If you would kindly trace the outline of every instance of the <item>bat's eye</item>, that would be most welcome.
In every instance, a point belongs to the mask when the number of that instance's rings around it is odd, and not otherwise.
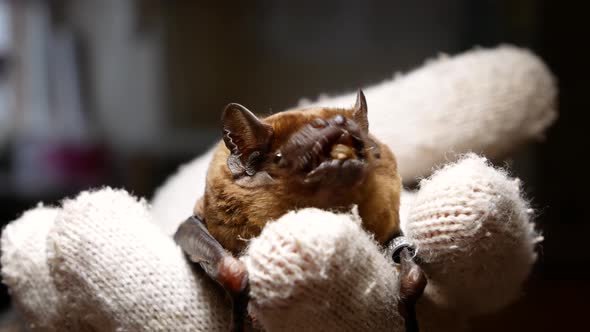
[[[282,154],[281,152],[277,152],[274,157],[273,160],[273,162],[278,164],[282,159]]]

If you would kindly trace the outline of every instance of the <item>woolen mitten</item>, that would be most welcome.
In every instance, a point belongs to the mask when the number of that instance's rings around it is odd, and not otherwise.
[[[105,190],[81,194],[78,198],[66,202],[56,217],[48,237],[49,277],[47,284],[53,284],[59,295],[60,317],[43,316],[51,322],[61,321],[53,330],[77,330],[110,331],[114,329],[155,331],[162,330],[220,331],[226,329],[230,315],[228,304],[220,289],[199,271],[193,271],[178,247],[153,224],[146,205],[122,191]],[[423,184],[414,201],[403,199],[409,205],[404,229],[418,245],[418,256],[430,279],[426,292],[418,305],[418,317],[423,331],[459,331],[469,316],[498,308],[514,298],[524,275],[518,274],[498,281],[499,270],[528,270],[534,258],[533,246],[537,239],[527,219],[512,216],[527,216],[527,208],[513,182],[505,174],[488,166],[483,159],[472,156],[438,172]],[[397,311],[398,279],[390,260],[360,226],[357,215],[335,214],[314,208],[288,214],[269,224],[260,236],[252,241],[243,260],[247,264],[251,278],[252,301],[250,312],[267,331],[294,330],[321,331],[335,329],[346,330],[402,331],[403,322]],[[460,211],[453,235],[459,248],[444,242],[446,231],[438,235],[437,228],[446,229],[444,221],[426,232],[429,222],[424,216],[456,216],[450,211]],[[493,248],[472,229],[492,230]],[[504,257],[500,264],[486,264],[482,273],[480,258]],[[455,173],[466,178],[456,186],[446,179]],[[479,219],[460,219],[470,208]],[[481,200],[472,193],[488,194]],[[475,306],[478,310],[465,309],[466,304]],[[434,244],[441,245],[435,250],[427,249]],[[486,301],[493,292],[491,307]],[[30,280],[39,280],[39,276],[29,275]]]
[[[418,303],[418,317],[421,330],[430,332],[466,330],[470,317],[500,309],[518,297],[522,284],[536,258],[534,247],[540,238],[530,221],[530,210],[523,197],[517,180],[509,178],[505,172],[489,165],[485,159],[474,155],[469,156],[436,172],[430,179],[422,181],[421,189],[414,195],[403,196],[402,202],[407,210],[402,216],[402,226],[407,235],[417,246],[417,258],[427,275],[429,283],[423,296]],[[397,312],[390,312],[397,302],[397,271],[393,269],[390,261],[355,221],[354,215],[336,215],[314,209],[307,209],[296,213],[292,212],[267,226],[260,236],[252,241],[245,259],[252,281],[252,297],[251,312],[259,321],[262,326],[270,331],[295,330],[321,331],[326,330],[342,330],[403,331],[403,321]]]
[[[531,221],[531,210],[521,192],[520,181],[509,177],[504,171],[492,168],[484,158],[472,154],[466,156],[455,164],[450,164],[439,170],[429,179],[421,181],[419,190],[403,225],[404,233],[417,245],[417,257],[428,278],[428,284],[424,296],[441,308],[459,310],[462,314],[475,315],[493,312],[507,305],[520,295],[522,284],[527,277],[536,258],[535,245],[542,240]]]
[[[138,201],[125,192],[106,188],[99,191],[82,193],[76,199],[65,201],[48,236],[48,245],[50,273],[54,284],[65,300],[62,304],[67,315],[67,326],[60,326],[58,330],[121,331],[227,331],[229,327],[230,306],[221,289],[204,274],[196,272],[170,237],[162,233],[151,221],[151,215],[145,201]]]
[[[243,259],[248,269],[251,283],[251,295],[250,312],[266,331],[403,331],[403,321],[397,309],[398,295],[398,274],[390,259],[384,256],[371,236],[361,229],[359,216],[351,214],[337,214],[317,209],[305,209],[300,211],[288,213],[277,221],[267,224],[260,236],[252,240]]]

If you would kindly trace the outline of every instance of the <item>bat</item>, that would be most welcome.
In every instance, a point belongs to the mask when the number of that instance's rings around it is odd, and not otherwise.
[[[205,193],[195,204],[193,215],[180,225],[173,237],[191,261],[199,264],[208,275],[222,285],[233,300],[233,330],[242,330],[248,299],[248,275],[244,264],[236,258],[245,248],[249,240],[259,235],[267,222],[277,219],[289,211],[310,207],[348,212],[356,204],[364,229],[372,233],[377,241],[383,245],[400,235],[399,210],[401,179],[397,171],[397,162],[391,150],[369,133],[367,102],[363,92],[359,90],[354,106],[350,108],[336,108],[320,107],[290,110],[260,119],[242,105],[232,103],[226,106],[222,115],[222,140],[216,147],[207,172]],[[409,294],[419,293],[414,272],[406,284]],[[402,259],[402,272],[414,271],[411,259]],[[417,296],[406,296],[415,300]]]

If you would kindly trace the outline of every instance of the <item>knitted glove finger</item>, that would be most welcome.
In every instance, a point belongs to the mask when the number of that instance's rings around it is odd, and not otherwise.
[[[181,166],[179,170],[166,181],[156,192],[152,201],[151,207],[151,211],[155,221],[165,234],[172,236],[176,231],[182,222],[191,214],[196,202],[203,194],[205,189],[206,175],[214,149],[210,150],[187,164]]]
[[[58,291],[67,299],[66,308],[69,330],[116,331],[228,331],[230,314],[229,305],[218,287],[201,273],[196,273],[171,238],[163,234],[153,223],[145,202],[138,201],[123,191],[104,189],[99,191],[82,193],[74,200],[66,201],[48,238],[50,271]]]
[[[459,308],[462,313],[473,315],[493,312],[513,301],[520,293],[522,284],[536,259],[535,244],[541,240],[530,220],[531,210],[521,194],[519,181],[508,177],[506,173],[490,166],[484,158],[471,154],[463,159],[436,172],[431,178],[420,183],[420,189],[402,227],[406,235],[416,242],[421,265],[428,277],[428,284],[424,296],[441,308]]]
[[[317,209],[305,209],[300,211],[288,213],[277,221],[267,224],[260,236],[252,241],[243,260],[249,269],[251,292],[250,312],[266,331],[403,331],[403,321],[397,310],[398,278],[397,271],[383,255],[373,240],[360,226],[358,216],[337,214]]]
[[[12,300],[19,312],[27,323],[27,327],[33,331],[59,331],[60,323],[60,312],[61,304],[60,297],[54,286],[47,263],[46,248],[46,237],[54,222],[58,209],[39,206],[26,212],[17,220],[12,222],[3,230],[1,244],[2,252],[1,261],[3,282],[9,287]]]
[[[492,49],[476,49],[452,57],[442,56],[407,74],[364,89],[367,99],[370,130],[376,137],[389,146],[395,154],[399,165],[398,169],[404,181],[412,181],[418,177],[429,176],[433,167],[471,151],[480,152],[491,158],[503,158],[521,144],[542,137],[544,131],[557,117],[556,105],[557,87],[552,74],[542,60],[528,50],[510,46],[503,46]],[[333,97],[323,97],[313,104],[302,102],[307,106],[331,106],[350,107],[354,101],[354,93]]]

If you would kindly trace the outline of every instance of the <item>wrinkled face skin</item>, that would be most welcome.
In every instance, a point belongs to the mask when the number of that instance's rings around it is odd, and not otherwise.
[[[324,195],[323,199],[329,199],[329,193],[344,190],[353,190],[364,182],[370,164],[370,160],[367,154],[366,148],[375,145],[354,118],[352,112],[344,110],[328,110],[324,109],[315,112],[311,110],[308,118],[299,119],[300,126],[293,126],[289,131],[281,133],[272,144],[266,160],[262,164],[261,170],[265,171],[276,181],[288,182],[289,187],[304,192],[308,195]],[[282,121],[289,121],[287,117]],[[313,114],[319,112],[320,116]]]
[[[386,241],[399,231],[398,217],[400,181],[394,156],[388,148],[374,139],[368,132],[367,107],[364,95],[360,91],[355,106],[349,109],[335,108],[315,108],[282,112],[263,119],[258,118],[241,105],[231,104],[226,107],[222,117],[224,146],[220,145],[215,154],[208,172],[205,196],[195,207],[195,214],[205,221],[209,231],[226,248],[235,253],[245,246],[244,240],[257,236],[268,221],[273,220],[292,210],[308,207],[314,207],[338,211],[349,211],[353,205],[357,205],[365,228],[374,233],[378,242]]]
[[[363,181],[366,167],[365,152],[365,138],[360,128],[353,119],[339,114],[328,119],[316,118],[310,123],[306,125],[291,137],[285,145],[274,153],[273,161],[277,169],[287,170],[291,174],[296,175],[298,181],[311,185],[323,182],[329,184],[351,186]]]

